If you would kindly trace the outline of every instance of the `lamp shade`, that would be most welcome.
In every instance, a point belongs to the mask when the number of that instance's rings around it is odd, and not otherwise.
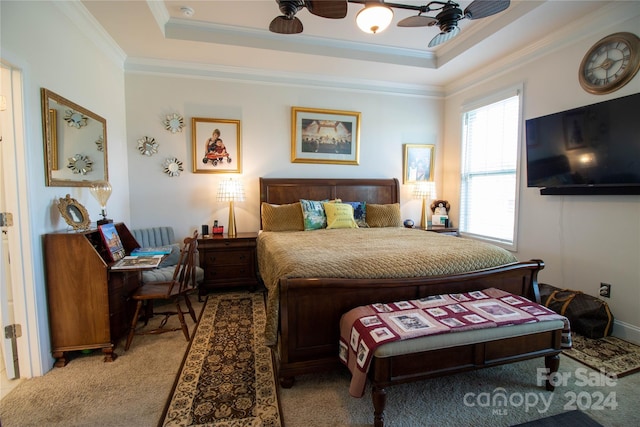
[[[424,182],[417,182],[413,190],[413,197],[419,199],[436,199],[436,193],[435,182],[431,181],[426,181]]]
[[[235,201],[240,202],[245,201],[245,197],[244,188],[241,182],[232,179],[228,179],[220,182],[217,194],[217,201],[226,201],[230,202]]]
[[[377,2],[367,2],[365,7],[356,15],[356,22],[359,28],[364,32],[374,34],[385,30],[390,24],[393,18],[393,12],[389,7]]]

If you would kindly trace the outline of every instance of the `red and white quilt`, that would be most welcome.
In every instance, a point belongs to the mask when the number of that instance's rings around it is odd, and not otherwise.
[[[355,397],[363,397],[366,377],[374,352],[380,345],[394,341],[410,339],[431,335],[462,331],[553,320],[563,320],[565,324],[562,339],[562,348],[571,348],[570,328],[568,319],[539,304],[533,302],[523,297],[494,288],[465,293],[436,295],[418,299],[384,304],[380,303],[355,308],[344,314],[340,322],[340,342],[339,355],[341,360],[350,370],[352,374],[350,394]]]

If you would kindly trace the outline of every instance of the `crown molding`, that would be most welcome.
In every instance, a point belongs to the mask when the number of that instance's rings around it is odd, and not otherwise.
[[[193,21],[179,18],[170,18],[164,27],[165,37],[169,39],[173,39],[240,46],[330,57],[345,58],[349,59],[409,66],[430,69],[435,69],[437,65],[436,56],[431,52],[415,49],[402,48],[309,36],[300,34],[294,38],[264,30]]]
[[[174,61],[139,58],[128,58],[125,67],[126,73],[151,74],[169,76],[240,82],[251,82],[255,83],[318,88],[389,94],[401,96],[410,96],[441,99],[444,95],[443,88],[381,81],[346,78],[314,74],[303,74],[242,67],[223,66],[198,63],[189,63],[182,61]]]
[[[639,10],[635,1],[622,1],[610,3],[595,11],[583,17],[572,22],[532,44],[500,59],[479,68],[480,71],[459,79],[443,88],[447,97],[451,97],[493,78],[497,78],[542,57],[565,48],[587,38],[600,34],[608,29],[613,32],[620,23],[639,17]]]
[[[121,68],[124,68],[124,63],[127,57],[126,54],[80,1],[54,1],[53,3],[64,15],[68,17],[79,30],[87,37],[109,58],[117,65]]]

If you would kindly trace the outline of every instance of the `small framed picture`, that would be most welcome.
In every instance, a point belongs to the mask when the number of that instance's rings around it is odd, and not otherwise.
[[[193,118],[192,119],[192,139],[193,173],[238,173],[242,171],[241,164],[241,137],[240,120],[235,120],[208,118]]]
[[[412,183],[426,181],[433,181],[434,175],[434,161],[435,145],[405,144],[404,149],[403,183]]]
[[[354,165],[359,165],[360,112],[292,107],[292,130],[291,163],[316,163]]]

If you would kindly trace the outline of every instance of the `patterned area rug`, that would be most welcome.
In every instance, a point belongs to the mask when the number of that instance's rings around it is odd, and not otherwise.
[[[599,339],[592,339],[576,334],[572,334],[573,346],[571,350],[563,350],[564,354],[596,370],[604,370],[607,374],[614,375],[619,378],[640,371],[640,346],[625,341],[611,336]]]
[[[160,421],[159,426],[260,426],[277,427],[283,425],[279,404],[270,349],[262,344],[266,318],[263,293],[236,292],[210,296],[186,354],[164,414]]]

